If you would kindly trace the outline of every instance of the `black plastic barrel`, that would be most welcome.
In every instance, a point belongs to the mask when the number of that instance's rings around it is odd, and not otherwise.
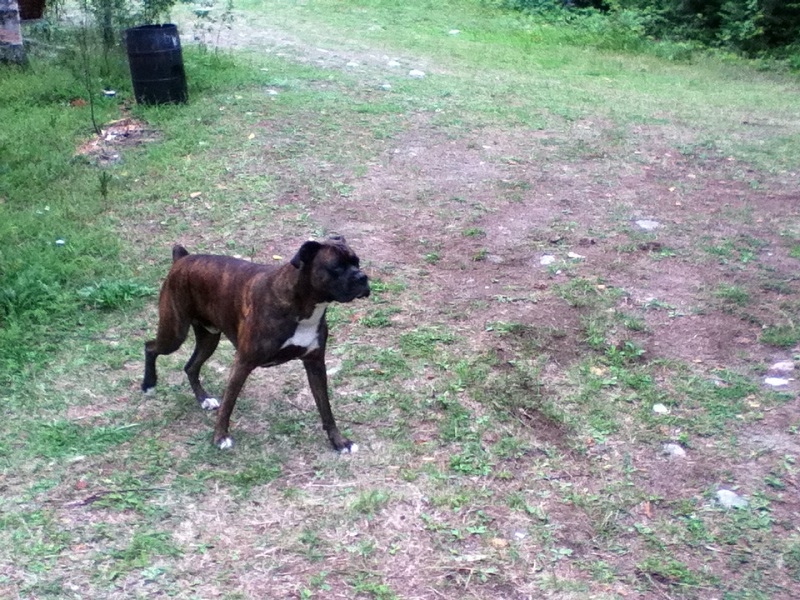
[[[188,98],[184,68],[178,31],[174,24],[136,26],[126,30],[126,45],[134,93],[137,103],[145,104],[185,103]]]

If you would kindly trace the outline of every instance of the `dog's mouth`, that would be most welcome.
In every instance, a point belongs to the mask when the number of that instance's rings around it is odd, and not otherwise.
[[[341,301],[348,302],[357,299],[366,298],[370,296],[371,291],[368,285],[364,285],[363,287],[353,287],[346,293],[346,297]]]
[[[366,298],[370,296],[371,291],[368,285],[352,285],[344,289],[341,289],[331,294],[331,299],[334,301],[344,303],[350,302],[357,299]]]
[[[351,283],[351,288],[354,292],[353,299],[365,298],[369,296],[371,292],[367,275],[360,271],[358,271],[357,276]]]

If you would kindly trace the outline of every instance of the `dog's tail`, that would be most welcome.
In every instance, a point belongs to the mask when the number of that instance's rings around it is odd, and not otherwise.
[[[175,244],[172,249],[172,255],[173,263],[182,258],[190,254],[181,244]]]

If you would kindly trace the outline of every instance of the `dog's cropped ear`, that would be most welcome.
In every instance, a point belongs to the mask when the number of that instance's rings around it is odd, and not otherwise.
[[[181,244],[177,244],[173,246],[172,253],[172,258],[174,263],[181,258],[190,254],[183,246],[179,245]]]
[[[316,254],[323,245],[315,241],[308,241],[304,243],[290,262],[294,267],[299,269],[311,262]]]

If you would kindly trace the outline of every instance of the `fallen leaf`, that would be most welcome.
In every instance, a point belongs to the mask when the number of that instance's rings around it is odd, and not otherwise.
[[[202,192],[194,192],[190,193],[190,198],[195,199],[202,195]]]

